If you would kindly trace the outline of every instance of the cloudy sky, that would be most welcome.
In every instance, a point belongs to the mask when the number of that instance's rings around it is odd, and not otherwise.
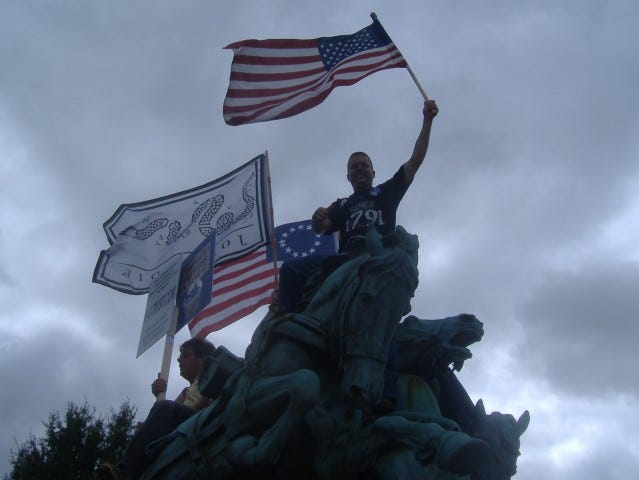
[[[0,474],[10,470],[9,452],[32,433],[42,435],[42,422],[53,409],[65,411],[67,401],[89,402],[105,413],[129,398],[143,417],[154,401],[149,387],[161,364],[161,343],[135,360],[146,297],[122,294],[90,282],[99,251],[108,246],[101,225],[121,203],[136,202],[197,186],[222,175],[267,149],[270,154],[276,224],[308,218],[315,208],[349,192],[344,163],[350,151],[365,150],[373,157],[379,181],[388,178],[409,157],[421,120],[421,97],[405,69],[388,70],[333,92],[323,104],[294,118],[240,127],[225,126],[221,114],[232,55],[223,46],[245,38],[307,38],[352,33],[370,23],[369,12],[374,10],[441,111],[433,127],[430,152],[398,212],[398,221],[420,237],[420,281],[412,312],[422,318],[437,318],[470,311],[484,322],[485,334],[459,376],[474,400],[483,398],[486,408],[519,415],[528,408],[532,423],[523,437],[517,479],[582,479],[629,479],[639,474],[639,361],[635,346],[639,337],[639,68],[634,30],[639,18],[639,4],[634,1],[447,1],[443,0],[322,2],[281,1],[0,1],[0,363]],[[209,337],[241,355],[263,310]],[[169,397],[185,386],[173,365]],[[176,342],[189,338],[182,330]]]

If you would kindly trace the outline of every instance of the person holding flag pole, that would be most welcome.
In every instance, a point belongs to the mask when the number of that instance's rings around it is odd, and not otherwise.
[[[397,208],[425,158],[428,149],[433,119],[440,111],[435,101],[430,99],[407,63],[403,61],[424,100],[423,111],[423,122],[410,157],[399,169],[391,179],[373,188],[375,173],[371,159],[365,152],[353,152],[347,160],[347,178],[353,189],[353,194],[346,198],[338,199],[327,207],[318,207],[312,215],[312,229],[319,234],[329,234],[339,232],[341,257],[338,261],[332,260],[327,264],[326,256],[312,256],[284,263],[281,268],[279,292],[279,301],[282,309],[289,312],[298,310],[307,280],[316,272],[320,271],[321,275],[314,277],[315,283],[348,258],[349,242],[356,237],[364,235],[369,226],[373,225],[381,235],[387,235],[395,230]],[[376,408],[383,410],[392,410],[397,396],[397,373],[396,346],[392,343],[385,373],[385,382],[383,400]],[[389,38],[374,13],[370,13],[375,25]]]
[[[353,188],[353,194],[346,198],[338,199],[327,207],[318,207],[312,215],[312,227],[317,234],[328,234],[339,232],[340,244],[340,253],[347,253],[349,241],[354,237],[364,235],[369,225],[374,225],[382,236],[395,231],[396,213],[398,206],[424,160],[428,149],[432,122],[439,110],[435,101],[430,99],[415,77],[415,82],[424,98],[423,113],[423,121],[410,158],[403,164],[391,179],[373,188],[375,173],[371,158],[364,152],[355,152],[350,155],[347,162],[347,179]],[[314,256],[284,263],[281,270],[279,295],[281,306],[288,311],[294,311],[298,306],[306,280],[319,268],[325,257]]]
[[[232,254],[231,261],[245,257],[255,249],[267,244],[265,240],[273,235],[270,180],[267,194],[263,172],[267,170],[268,160],[265,153],[221,178],[200,187],[145,202],[122,205],[105,225],[105,232],[114,234],[108,238],[115,247],[101,254],[94,272],[94,281],[128,293],[150,292],[138,350],[138,357],[158,339],[157,332],[166,332],[161,369],[150,390],[157,398],[145,421],[138,428],[119,465],[105,463],[95,472],[98,479],[138,478],[149,463],[143,451],[150,442],[170,432],[182,422],[211,403],[211,399],[201,394],[198,387],[198,380],[203,368],[205,358],[215,353],[216,349],[212,343],[200,337],[191,338],[181,345],[178,360],[181,375],[190,383],[174,401],[165,400],[175,333],[191,318],[185,313],[188,285],[199,279],[199,304],[204,300],[204,305],[211,301],[212,270],[217,267],[216,234],[210,225],[219,207],[215,202],[222,198],[231,198],[230,204],[240,213],[231,225],[217,223],[217,231],[226,233],[220,248],[228,253],[229,245],[238,247]],[[144,252],[145,256],[134,257],[148,260],[158,270],[150,285],[124,284],[120,279],[139,278],[130,274],[127,269],[123,275],[113,268],[115,275],[109,269],[112,262],[117,269],[125,265],[149,272],[148,266],[125,260],[132,252]],[[175,219],[171,225],[186,225],[190,234],[168,238],[166,234],[171,219]],[[164,257],[153,254],[153,246],[164,243],[173,249],[159,250]],[[185,243],[191,237],[202,238],[200,245]],[[184,262],[180,260],[180,251],[191,252]],[[262,301],[259,297],[250,308],[257,308]],[[265,286],[269,297],[272,280]],[[261,207],[268,203],[268,213]],[[220,226],[228,226],[224,231]]]
[[[371,74],[390,68],[406,68],[424,100],[424,120],[411,156],[402,166],[392,179],[377,187],[371,187],[375,174],[370,157],[365,152],[356,152],[349,157],[347,168],[347,178],[358,198],[340,199],[329,206],[317,208],[312,217],[312,228],[317,234],[340,232],[340,251],[344,250],[349,238],[363,234],[371,223],[383,234],[391,233],[395,227],[396,209],[424,159],[428,148],[432,121],[439,111],[436,102],[430,99],[414,73],[379,21],[376,14],[371,12],[372,24],[354,34],[306,40],[289,39],[247,40],[236,42],[226,47],[234,51],[230,82],[224,104],[224,118],[229,125],[236,125],[280,119],[298,114],[321,103],[336,86],[351,85]],[[292,311],[297,308],[306,279],[316,270],[323,258],[315,255],[284,263],[280,275],[279,302],[285,310]],[[280,69],[281,65],[287,65],[286,71]]]
[[[168,376],[168,371],[163,371],[158,378],[152,383],[152,392],[157,399],[143,423],[139,426],[118,465],[104,463],[99,466],[96,472],[96,477],[100,480],[136,479],[142,474],[151,461],[145,456],[145,448],[153,441],[171,432],[181,423],[202,409],[210,404],[211,400],[200,393],[198,387],[198,379],[203,370],[205,357],[212,355],[216,349],[212,343],[204,339],[196,337],[186,341],[180,347],[180,353],[178,360],[181,376],[191,383],[188,387],[184,388],[178,397],[173,401],[165,400],[167,386],[166,377],[162,378],[162,374]]]

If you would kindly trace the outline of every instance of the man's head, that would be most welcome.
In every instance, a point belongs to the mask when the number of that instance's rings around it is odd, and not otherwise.
[[[347,178],[353,188],[354,192],[360,192],[365,191],[371,188],[375,174],[370,158],[365,152],[355,152],[348,158],[347,169]]]
[[[205,357],[213,354],[215,347],[212,343],[202,338],[195,337],[185,342],[180,346],[180,355],[178,361],[181,376],[192,383],[200,374],[202,370]]]

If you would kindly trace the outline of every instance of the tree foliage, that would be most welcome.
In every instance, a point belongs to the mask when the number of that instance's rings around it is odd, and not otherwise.
[[[107,418],[96,416],[95,408],[85,403],[81,406],[68,402],[67,410],[63,417],[56,411],[52,412],[44,423],[46,433],[44,438],[37,438],[33,435],[25,442],[21,444],[16,452],[11,452],[12,472],[4,476],[4,480],[31,480],[38,479],[61,480],[80,480],[91,479],[95,468],[102,462],[117,462],[122,456],[133,434],[136,408],[131,406],[128,401],[124,402],[117,411],[112,410]]]

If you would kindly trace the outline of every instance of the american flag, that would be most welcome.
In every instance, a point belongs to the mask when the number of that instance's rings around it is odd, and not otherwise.
[[[275,268],[271,246],[264,246],[253,252],[238,259],[214,267],[212,295],[211,303],[193,318],[188,325],[192,336],[204,337],[210,333],[216,331],[253,312],[259,307],[270,303],[272,293],[275,287]],[[328,255],[336,253],[338,245],[336,234],[328,235],[317,235],[312,230],[310,220],[285,224],[277,227],[275,231],[277,242],[277,269],[286,261],[317,254]]]
[[[235,51],[231,69],[230,82],[223,108],[225,122],[231,126],[285,118],[300,113],[321,103],[336,86],[351,85],[371,74],[385,69],[406,67],[406,62],[376,18],[372,24],[354,34],[306,40],[291,39],[247,40],[234,43],[224,47]]]

